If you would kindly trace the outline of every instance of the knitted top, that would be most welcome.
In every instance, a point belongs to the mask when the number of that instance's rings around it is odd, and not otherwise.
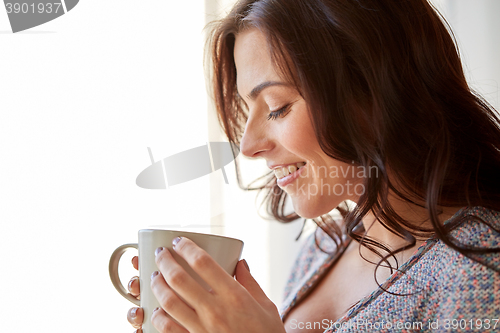
[[[363,298],[342,317],[336,321],[316,323],[325,333],[340,332],[446,332],[450,331],[473,332],[500,331],[500,254],[496,253],[475,255],[475,258],[488,265],[487,267],[463,255],[446,245],[441,240],[431,237],[417,249],[410,259],[382,284],[383,288],[397,294],[413,294],[408,296],[398,296],[385,292],[380,288]],[[293,267],[291,275],[285,289],[285,299],[280,312],[283,321],[294,305],[304,297],[342,253],[332,256],[321,251],[315,244],[314,233],[306,241]],[[456,223],[459,218],[466,217],[450,234],[461,243],[476,247],[500,248],[500,213],[481,207],[461,209],[444,224]],[[328,243],[329,237],[323,233],[315,235],[320,245]]]

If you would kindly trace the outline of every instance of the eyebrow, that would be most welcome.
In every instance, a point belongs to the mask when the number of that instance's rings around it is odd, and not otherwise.
[[[250,94],[246,96],[251,100],[255,100],[262,90],[263,90],[268,87],[273,86],[292,86],[288,83],[275,81],[267,81],[262,83],[261,83],[254,87],[250,93]]]

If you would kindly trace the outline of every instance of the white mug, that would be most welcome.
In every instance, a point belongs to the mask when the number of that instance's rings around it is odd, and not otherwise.
[[[155,260],[155,250],[159,247],[168,248],[177,262],[201,285],[209,291],[209,286],[201,278],[176,252],[172,250],[172,241],[179,236],[189,238],[201,248],[205,250],[227,273],[233,276],[236,265],[241,255],[243,247],[243,242],[237,239],[214,235],[180,231],[164,230],[144,229],[139,231],[138,240],[138,244],[125,244],[117,248],[111,256],[109,264],[109,272],[111,280],[114,286],[120,294],[134,304],[143,308],[144,314],[144,320],[142,328],[144,333],[158,333],[151,323],[151,315],[154,309],[160,306],[150,287],[150,282],[152,273],[158,270]],[[130,248],[138,249],[139,257],[139,275],[141,291],[140,301],[128,293],[121,283],[118,274],[118,267],[121,256]]]

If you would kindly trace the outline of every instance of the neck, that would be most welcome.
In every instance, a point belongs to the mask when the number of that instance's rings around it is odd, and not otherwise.
[[[430,219],[427,209],[407,202],[393,195],[389,195],[389,202],[395,213],[406,221],[410,222],[413,226],[420,227],[427,230],[432,229],[432,225]],[[386,246],[393,251],[409,244],[408,242],[385,228],[377,218],[370,212],[363,219],[363,223],[367,236]],[[421,238],[415,237],[417,241],[415,245],[399,253],[396,257],[400,263],[406,261],[421,244],[425,242],[427,238]],[[441,213],[438,216],[440,224],[453,216],[461,207],[437,207]],[[363,255],[378,260],[381,258],[367,249],[362,250]]]

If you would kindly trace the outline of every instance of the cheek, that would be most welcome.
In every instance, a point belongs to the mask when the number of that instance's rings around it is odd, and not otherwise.
[[[320,150],[319,144],[316,139],[314,131],[306,110],[300,109],[295,112],[291,112],[286,116],[290,117],[282,131],[283,145],[290,151],[299,156],[306,157],[310,156],[312,152]]]

